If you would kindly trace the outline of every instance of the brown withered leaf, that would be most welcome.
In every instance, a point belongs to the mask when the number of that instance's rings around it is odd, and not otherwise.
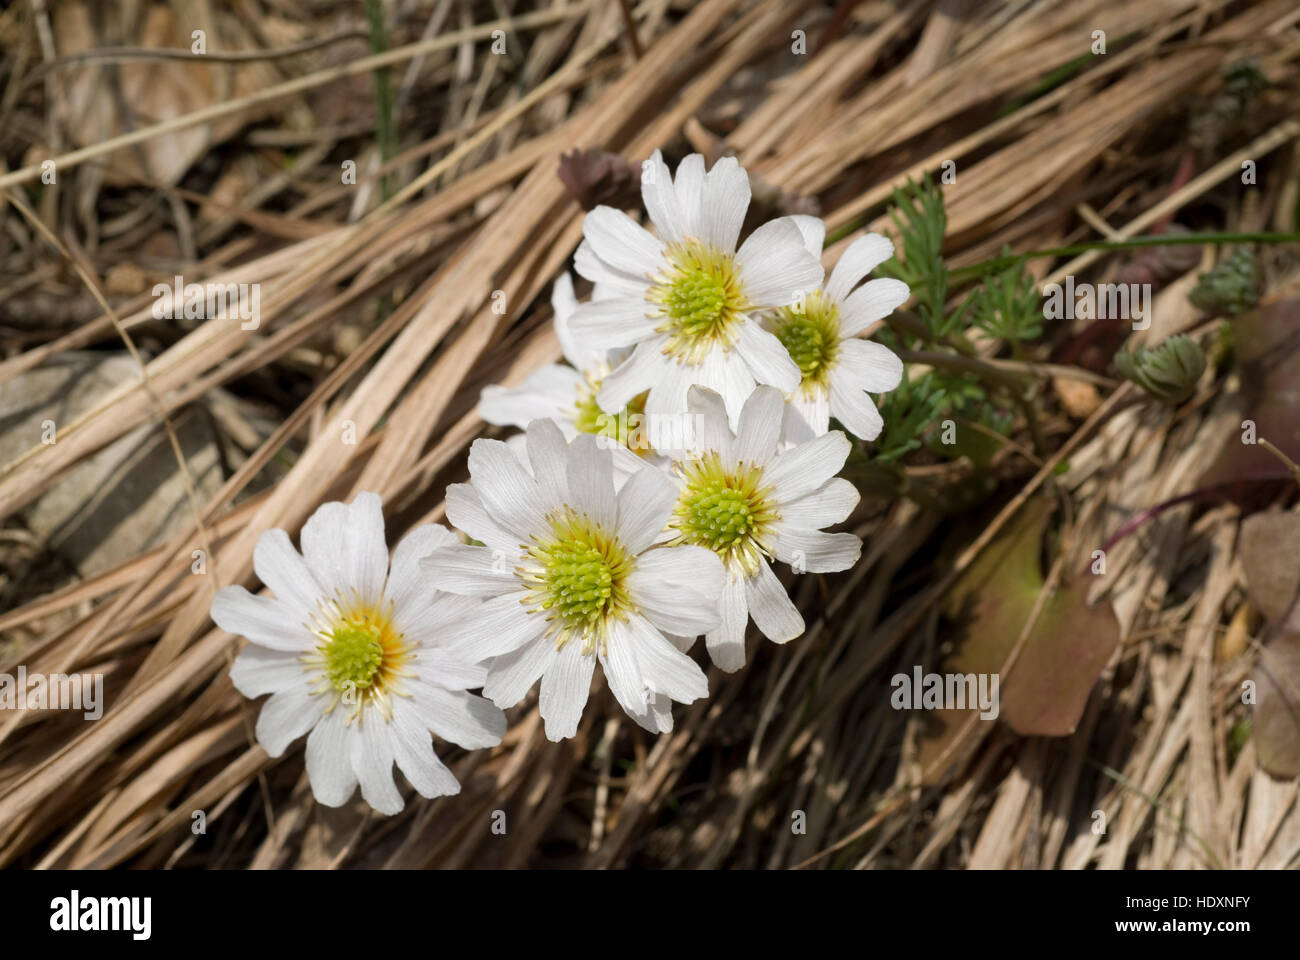
[[[1253,734],[1260,766],[1277,777],[1300,776],[1300,586],[1300,513],[1272,511],[1253,515],[1243,522],[1239,540],[1239,549],[1249,600],[1276,629],[1261,652],[1256,677],[1256,703],[1253,720]]]
[[[1266,305],[1233,321],[1233,337],[1244,402],[1243,419],[1254,421],[1255,436],[1269,440],[1295,461],[1300,461],[1300,299],[1292,298]],[[1239,437],[1232,437],[1200,480],[1200,486],[1208,487],[1238,482],[1284,478],[1289,475],[1283,463],[1258,444],[1242,443]]]
[[[1053,504],[1044,497],[1029,502],[1004,532],[974,561],[949,594],[944,611],[953,622],[953,652],[942,668],[947,673],[1000,674],[1000,717],[1017,733],[1028,736],[1065,736],[1074,732],[1094,683],[1119,642],[1119,622],[1109,604],[1088,607],[1083,583],[1062,586],[1048,597],[1014,665],[1005,667],[1045,582],[1039,555]],[[971,711],[949,711],[949,716],[940,717],[932,739],[922,745],[922,762],[939,756],[969,718]]]
[[[585,150],[574,150],[562,156],[558,171],[560,180],[586,211],[600,205],[606,205],[621,209],[638,203],[640,195],[640,172],[638,167],[617,154],[594,148]]]
[[[1300,513],[1271,511],[1252,515],[1242,523],[1239,541],[1239,550],[1250,600],[1270,622],[1280,622],[1292,608],[1300,591]]]
[[[145,125],[174,119],[224,100],[242,97],[263,87],[274,74],[268,64],[221,65],[175,59],[143,59],[112,65],[96,65],[56,74],[55,112],[73,143],[82,148]],[[137,21],[127,16],[126,5],[105,5],[106,25],[100,30],[85,0],[68,0],[54,8],[53,29],[58,54],[71,55],[113,45],[107,37],[131,23],[135,32],[126,41],[127,45],[192,50],[194,29],[202,29],[210,49],[249,49],[247,36],[227,36],[240,31],[237,19],[223,20],[222,36],[218,36],[209,12],[197,19],[177,15],[168,4],[148,4]],[[134,183],[143,178],[174,185],[208,151],[266,112],[264,105],[234,116],[149,139],[134,150],[117,151],[105,159],[105,175],[110,183]]]
[[[1257,677],[1257,700],[1253,720],[1253,733],[1258,761],[1265,770],[1277,777],[1300,777],[1300,632],[1285,632],[1274,638],[1262,652]]]

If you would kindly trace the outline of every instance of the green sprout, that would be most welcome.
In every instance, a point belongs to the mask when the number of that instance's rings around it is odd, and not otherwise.
[[[1232,254],[1209,271],[1199,275],[1197,283],[1189,295],[1191,303],[1208,314],[1235,316],[1253,308],[1258,301],[1258,274],[1255,256],[1248,247],[1238,247]]]
[[[987,276],[981,286],[972,293],[965,306],[971,312],[973,324],[991,337],[1008,341],[1017,355],[1023,341],[1036,339],[1041,336],[1043,315],[1040,295],[1035,279],[1025,271],[1025,260],[1021,258],[1009,264],[1005,269]],[[1004,255],[1010,255],[1010,249],[1004,247]]]
[[[1189,397],[1206,367],[1206,355],[1200,345],[1184,333],[1169,338],[1155,348],[1140,348],[1134,352],[1120,351],[1114,358],[1115,366],[1121,375],[1137,385],[1154,398],[1169,404],[1177,404]]]
[[[947,221],[942,192],[927,173],[920,183],[909,180],[906,189],[895,189],[893,194],[894,208],[890,214],[898,233],[898,244],[901,248],[902,258],[895,257],[878,267],[880,274],[897,278],[906,283],[917,300],[916,312],[924,322],[932,339],[941,338],[956,330],[960,322],[959,315],[947,316],[945,309],[948,285],[948,270],[941,252]]]

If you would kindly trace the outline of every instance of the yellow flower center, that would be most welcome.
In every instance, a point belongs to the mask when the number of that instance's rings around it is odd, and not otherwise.
[[[673,544],[694,544],[714,550],[729,568],[752,576],[763,556],[772,557],[770,542],[773,524],[780,517],[771,498],[771,488],[764,484],[762,467],[740,465],[733,469],[724,467],[717,453],[712,452],[697,460],[678,462],[675,467],[685,484],[668,525],[678,532]]]
[[[792,307],[784,307],[777,313],[774,332],[801,371],[803,388],[806,393],[813,394],[824,391],[829,385],[829,375],[840,353],[840,321],[838,307],[819,290],[806,297],[801,313]]]
[[[414,676],[406,668],[416,648],[392,625],[392,608],[381,609],[371,604],[330,601],[326,602],[317,618],[318,627],[314,632],[320,641],[314,652],[301,658],[306,665],[320,674],[315,694],[328,694],[331,698],[331,710],[342,702],[353,714],[349,721],[359,717],[367,706],[374,706],[387,719],[391,714],[390,697],[403,694],[397,688],[402,678]]]
[[[647,392],[636,397],[618,414],[607,414],[601,409],[596,400],[601,381],[586,376],[577,389],[574,420],[576,428],[581,432],[611,438],[640,456],[649,457],[655,453],[645,436],[646,431],[642,429]]]
[[[524,546],[525,558],[517,573],[530,590],[526,599],[533,613],[544,611],[550,624],[546,634],[556,636],[557,649],[574,637],[582,637],[584,654],[593,653],[598,642],[604,651],[611,621],[624,618],[633,607],[625,583],[635,568],[635,558],[628,554],[618,539],[585,516],[566,507],[548,518],[550,533]]]
[[[687,364],[699,364],[714,345],[731,349],[748,305],[741,290],[739,272],[732,254],[725,253],[692,238],[669,246],[665,254],[669,265],[648,291],[647,298],[658,307],[664,321],[656,330],[669,336],[663,352]]]

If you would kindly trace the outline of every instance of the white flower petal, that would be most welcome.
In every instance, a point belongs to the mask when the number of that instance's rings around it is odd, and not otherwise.
[[[788,217],[800,231],[805,247],[811,255],[820,260],[824,248],[826,229],[824,221],[817,217],[808,215],[795,214]]]
[[[654,734],[670,733],[673,727],[671,710],[672,700],[666,696],[647,690],[645,704],[636,712],[621,704],[628,716],[642,728]]]
[[[784,393],[790,393],[798,387],[801,381],[801,372],[782,343],[775,335],[761,327],[756,321],[748,320],[740,325],[735,349],[744,360],[756,382],[777,387]]]
[[[745,665],[745,633],[749,618],[744,579],[729,575],[722,591],[720,606],[722,617],[718,628],[706,633],[706,647],[714,664],[725,672],[735,672]]]
[[[826,433],[829,429],[829,395],[825,389],[819,388],[811,392],[801,387],[791,395],[783,416],[782,440],[788,444],[800,444]]]
[[[745,404],[740,415],[735,451],[735,455],[739,462],[748,465],[761,465],[767,463],[774,455],[780,438],[784,408],[784,399],[779,391],[770,387],[760,387],[755,389]]]
[[[409,641],[421,645],[443,646],[447,634],[446,625],[454,622],[477,611],[482,602],[479,597],[462,596],[436,591],[426,574],[423,581],[428,595],[393,611],[392,625],[396,631],[405,635]]]
[[[419,679],[425,683],[451,690],[461,690],[481,687],[486,682],[487,670],[485,664],[468,662],[443,649],[425,646],[419,649],[414,658],[415,670]]]
[[[564,417],[569,415],[585,378],[571,367],[554,364],[544,366],[533,372],[519,387],[489,386],[482,391],[477,409],[478,415],[485,421],[494,425],[524,427],[532,420],[543,416]]]
[[[902,360],[883,344],[859,339],[846,339],[839,344],[841,353],[831,377],[839,376],[858,389],[874,393],[890,391],[896,388],[901,381],[903,370]]]
[[[670,633],[664,633],[665,637],[679,650],[684,653],[688,653],[693,646],[698,637],[697,635],[687,636],[681,636]]]
[[[588,517],[606,531],[612,532],[617,527],[618,515],[613,479],[613,461],[608,451],[599,448],[596,436],[585,434],[576,438],[570,445],[567,465],[568,505],[577,512]]]
[[[785,643],[801,635],[805,628],[803,618],[791,600],[786,590],[766,561],[760,561],[757,574],[745,581],[748,610],[757,627],[767,638],[777,643]]]
[[[470,483],[450,484],[445,493],[447,518],[453,526],[485,544],[493,550],[516,551],[520,542],[518,537],[511,534],[490,517],[478,493]]]
[[[555,658],[557,652],[554,640],[547,637],[539,637],[509,653],[494,658],[490,663],[488,677],[483,689],[483,694],[503,709],[512,707],[521,701]]]
[[[701,546],[683,545],[649,550],[638,557],[636,568],[627,579],[627,587],[640,612],[655,626],[667,632],[693,637],[718,627],[720,619],[719,599],[723,594],[727,578],[720,559],[711,551]]]
[[[856,285],[876,267],[894,255],[894,246],[888,238],[879,234],[870,233],[857,238],[847,247],[837,262],[826,283],[825,292],[832,301],[839,303],[845,300]]]
[[[315,646],[316,639],[302,622],[295,618],[293,611],[274,598],[252,595],[242,586],[226,586],[216,593],[210,611],[211,618],[222,629],[237,636],[242,636],[262,646],[285,652],[300,653]]]
[[[320,506],[306,522],[301,533],[302,553],[315,578],[327,592],[350,596],[354,593],[364,602],[375,602],[380,599],[388,570],[388,550],[385,538],[381,499],[377,494],[364,492],[356,495],[351,504],[327,503]]]
[[[847,570],[857,563],[861,553],[862,541],[857,536],[847,533],[828,533],[795,528],[787,524],[780,524],[777,529],[774,550],[778,559],[811,573],[829,573]]]
[[[684,390],[689,403],[690,390],[696,388],[706,389],[719,394],[725,405],[728,427],[732,432],[736,428],[743,405],[757,385],[747,363],[734,352],[717,345],[706,353],[701,364],[693,366],[670,364],[677,373],[671,387],[680,396]],[[674,409],[680,409],[680,399],[676,399],[678,406]]]
[[[246,697],[252,699],[268,693],[275,693],[305,682],[306,676],[298,654],[269,649],[249,642],[236,658],[231,668],[230,677],[236,689]]]
[[[740,269],[743,293],[755,308],[780,307],[794,304],[820,286],[824,272],[819,260],[806,249],[803,236],[798,226],[787,217],[770,221],[756,229],[746,240],[736,255],[736,262]]]
[[[673,185],[682,219],[681,226],[684,235],[699,236],[702,230],[701,219],[702,196],[705,178],[704,159],[701,154],[695,153],[687,156],[679,163]]]
[[[532,473],[539,487],[539,498],[544,508],[549,509],[568,500],[568,490],[566,472],[566,462],[568,458],[568,441],[557,425],[551,420],[535,420],[529,423],[527,430],[527,454]]]
[[[389,723],[371,710],[363,714],[359,727],[349,742],[352,765],[360,786],[362,795],[368,804],[378,812],[389,815],[401,812],[404,802],[393,780],[392,768],[394,762],[392,736]]]
[[[297,620],[306,621],[318,608],[325,591],[313,575],[302,557],[293,546],[287,533],[280,529],[271,529],[261,533],[254,551],[254,570],[259,578]]]
[[[677,496],[677,489],[671,478],[663,471],[651,466],[644,466],[629,479],[618,494],[617,501],[618,518],[617,537],[627,551],[634,555],[646,550],[663,530],[672,512]]]
[[[468,749],[477,749],[495,746],[499,743],[506,729],[505,714],[489,700],[462,690],[455,692],[418,681],[411,682],[415,694],[410,702],[424,726],[442,739]]]
[[[491,519],[504,530],[515,535],[515,543],[527,542],[529,536],[543,528],[545,507],[540,498],[538,485],[506,445],[499,441],[479,438],[471,445],[468,462],[472,485]]]
[[[618,270],[601,260],[596,254],[589,241],[583,239],[575,254],[575,270],[582,276],[597,285],[592,298],[598,300],[613,296],[628,297],[642,301],[649,283],[643,271],[633,274]]]
[[[559,650],[542,675],[538,706],[545,725],[547,740],[558,741],[574,736],[588,698],[596,658],[594,654],[583,654],[581,640],[573,637]]]
[[[649,465],[666,472],[667,464],[664,456],[658,454],[643,458],[619,443],[608,450],[613,460],[613,471],[614,483],[616,492],[621,491],[627,481]]]
[[[571,275],[565,270],[554,280],[552,288],[551,303],[554,315],[556,319],[564,318],[572,315],[578,304]]]
[[[776,497],[782,503],[799,498],[813,491],[840,471],[852,447],[842,431],[833,431],[780,453],[764,471],[764,481],[775,488]]]
[[[494,597],[518,587],[518,580],[514,573],[518,558],[518,553],[508,554],[485,547],[455,543],[440,547],[420,560],[420,566],[428,578],[429,588],[465,596]]]
[[[578,306],[571,275],[565,270],[553,282],[551,301],[553,313],[553,328],[560,343],[564,357],[571,366],[580,370],[585,370],[601,359],[598,351],[591,351],[576,342],[571,332],[569,322]]]
[[[658,337],[640,342],[629,357],[602,380],[596,401],[603,410],[612,414],[620,412],[636,397],[650,389],[662,375],[664,359],[659,351],[664,338]]]
[[[700,200],[699,237],[726,254],[735,251],[740,230],[751,199],[749,176],[734,157],[723,157],[716,161],[704,179]]]
[[[426,524],[413,529],[399,542],[393,553],[390,572],[384,591],[384,598],[399,617],[409,608],[426,606],[433,600],[433,590],[421,568],[420,560],[440,547],[459,543],[454,534],[440,524]],[[401,623],[396,623],[397,628],[401,629]]]
[[[544,617],[528,613],[524,605],[527,595],[526,591],[518,591],[491,598],[483,603],[474,614],[447,625],[446,632],[448,647],[453,654],[471,662],[477,662],[507,653],[534,639],[542,633],[546,625]]]
[[[322,717],[308,737],[306,751],[306,768],[316,801],[326,806],[338,807],[346,803],[356,789],[357,779],[352,767],[350,742],[355,730],[346,725],[347,713],[343,708],[337,707]]]
[[[671,711],[672,699],[663,694],[651,693],[647,701],[647,709],[645,714],[633,718],[639,725],[648,730],[657,734],[670,733],[673,728],[673,720]]]
[[[575,339],[593,349],[605,350],[629,347],[655,334],[656,329],[662,322],[661,317],[649,316],[646,301],[623,297],[591,301],[581,304],[571,320],[570,325]]]
[[[637,277],[648,276],[655,272],[662,260],[663,243],[621,211],[607,206],[597,206],[586,215],[583,222],[583,232],[596,256],[615,269]]]
[[[836,477],[829,480],[815,491],[797,499],[783,503],[780,509],[782,520],[792,528],[817,529],[845,521],[860,500],[860,495],[856,487],[848,480]]]
[[[696,432],[699,445],[702,450],[717,452],[724,462],[732,462],[735,457],[735,443],[728,419],[728,410],[720,393],[696,385],[690,389],[688,396],[689,409],[698,416]]]
[[[873,323],[886,317],[905,302],[910,295],[909,287],[901,281],[890,277],[868,281],[840,304],[840,333],[842,337],[854,337]]]
[[[855,385],[848,382],[848,378],[832,376],[830,384],[830,399],[829,403],[831,415],[841,422],[850,433],[865,440],[875,440],[879,435],[883,427],[883,420],[869,395]]]
[[[692,384],[709,381],[708,373],[697,366],[689,366],[669,357],[659,357],[654,379],[650,385],[645,405],[645,413],[652,423],[663,418],[676,417],[687,408],[687,392]]]
[[[707,678],[695,661],[672,645],[660,632],[641,616],[633,615],[628,618],[629,637],[636,645],[636,658],[644,682],[653,692],[665,695],[678,702],[689,703],[708,695]]]
[[[615,698],[627,713],[635,718],[646,713],[648,691],[643,679],[636,658],[635,645],[625,621],[615,620],[612,624],[609,636],[600,657],[609,687]]]
[[[274,694],[265,702],[256,724],[256,736],[259,743],[271,757],[280,757],[292,742],[310,731],[320,718],[326,703],[324,697],[312,697],[306,683],[292,685]]]
[[[688,228],[689,222],[682,210],[672,176],[660,152],[657,148],[644,165],[641,188],[643,203],[659,237],[669,243],[678,242],[691,232]]]
[[[430,799],[441,796],[455,795],[460,792],[460,784],[454,775],[436,756],[428,729],[423,726],[409,703],[399,702],[394,705],[392,726],[390,732],[394,759],[399,769],[420,795]]]

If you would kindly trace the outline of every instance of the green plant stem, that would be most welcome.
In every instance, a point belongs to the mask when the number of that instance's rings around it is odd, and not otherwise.
[[[390,160],[396,151],[396,135],[393,119],[393,100],[389,67],[380,67],[374,71],[376,108],[377,142],[382,163]],[[385,24],[382,0],[365,0],[371,51],[374,55],[385,53],[388,49],[388,41]],[[381,197],[385,202],[391,196],[391,180],[386,175],[381,181]]]

